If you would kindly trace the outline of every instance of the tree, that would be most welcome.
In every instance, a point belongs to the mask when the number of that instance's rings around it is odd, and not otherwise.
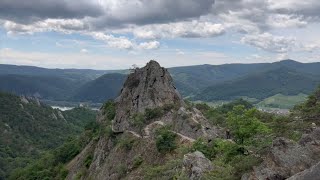
[[[130,73],[134,73],[135,71],[135,70],[139,69],[138,65],[134,64],[129,68]]]
[[[253,109],[246,110],[244,106],[240,105],[241,106],[235,106],[232,111],[228,113],[227,124],[227,125],[234,137],[237,143],[241,144],[241,145],[245,144],[245,143],[256,135],[260,134],[264,134],[269,132],[269,130],[266,125],[259,120],[256,116],[257,112],[257,110],[253,108]]]

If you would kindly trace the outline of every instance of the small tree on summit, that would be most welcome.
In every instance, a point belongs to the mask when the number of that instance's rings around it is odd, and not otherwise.
[[[134,73],[136,69],[139,69],[138,65],[134,64],[129,68],[130,73]]]

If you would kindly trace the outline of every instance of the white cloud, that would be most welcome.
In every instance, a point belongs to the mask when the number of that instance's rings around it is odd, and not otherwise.
[[[83,53],[87,53],[90,52],[86,49],[81,49],[80,52]]]
[[[199,37],[212,37],[222,35],[225,31],[225,30],[222,24],[217,24],[209,22],[200,22],[195,20],[193,21],[164,24],[151,25],[138,27],[137,27],[133,29],[133,33],[137,38],[146,39],[150,39],[171,38],[184,37],[188,38]]]
[[[277,55],[276,58],[276,59],[280,61],[281,60],[289,59],[289,55],[286,53],[281,53]]]
[[[269,16],[266,22],[268,25],[274,28],[282,28],[299,27],[303,27],[307,25],[307,21],[303,20],[302,16],[289,15],[285,14],[273,14]]]
[[[176,54],[179,55],[185,55],[185,52],[179,49],[176,49]]]
[[[262,49],[266,51],[278,53],[284,53],[289,51],[293,49],[292,48],[296,46],[296,39],[292,37],[275,36],[269,33],[261,33],[263,34],[259,34],[245,35],[241,40],[242,43],[248,44],[258,48]]]
[[[95,32],[91,33],[88,33],[88,35],[90,35],[96,39],[104,41],[111,47],[121,49],[133,50],[134,49],[142,49],[147,50],[156,49],[160,47],[160,43],[157,41],[143,42],[139,44],[136,43],[123,36],[119,37],[115,37],[112,35],[107,35],[103,33],[99,32]]]
[[[66,33],[70,33],[76,31],[80,31],[85,29],[88,27],[81,20],[75,19],[47,19],[43,21],[38,21],[28,25],[16,23],[12,21],[5,21],[4,23],[4,27],[6,31],[10,34],[32,34],[38,32],[54,31]]]
[[[157,41],[152,41],[150,42],[144,42],[139,44],[139,48],[144,49],[150,50],[153,49],[158,49],[160,47],[160,43]]]

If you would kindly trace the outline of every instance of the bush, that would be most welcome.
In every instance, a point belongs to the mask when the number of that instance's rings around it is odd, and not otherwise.
[[[171,160],[167,162],[163,165],[153,166],[155,167],[146,167],[145,170],[145,175],[144,179],[159,179],[160,176],[161,178],[162,179],[179,179],[176,177],[178,177],[181,175],[178,173],[182,171],[177,172],[177,169],[181,169],[183,164],[182,160],[178,159],[179,160]]]
[[[116,167],[116,171],[119,176],[120,179],[125,177],[127,173],[127,167],[124,165],[119,165]]]
[[[156,140],[156,144],[157,148],[160,153],[164,153],[169,152],[175,149],[176,149],[177,145],[175,140],[177,135],[171,131],[166,127],[165,127],[158,129],[156,132],[157,135]]]
[[[198,103],[196,104],[195,105],[196,109],[200,110],[202,112],[208,111],[210,108],[210,106],[205,103]]]
[[[135,139],[134,139],[130,137],[122,137],[119,141],[118,143],[119,147],[126,150],[127,151],[131,150],[135,142]]]
[[[245,173],[252,171],[253,167],[259,165],[261,162],[262,164],[262,159],[256,157],[252,155],[245,156],[241,155],[239,155],[234,157],[233,158],[229,163],[230,165],[231,163],[235,170],[235,174],[234,175],[239,178]]]
[[[203,153],[208,159],[213,159],[216,153],[215,154],[215,150],[213,146],[213,143],[209,144],[202,139],[200,138],[198,139],[193,143],[192,147],[192,151],[199,151]]]
[[[151,109],[147,108],[145,111],[145,116],[146,120],[149,120],[161,117],[165,114],[164,113],[162,109],[158,107],[158,108]]]
[[[265,134],[267,133],[271,130],[255,116],[257,115],[257,109],[252,109],[246,110],[245,106],[239,105],[241,106],[235,106],[232,111],[228,113],[228,115],[227,124],[231,131],[237,143],[242,144],[246,143],[257,134]]]
[[[116,114],[115,106],[114,102],[110,101],[108,101],[104,104],[103,109],[104,109],[104,113],[106,116],[108,121],[112,121],[114,118]]]
[[[164,112],[168,112],[172,110],[172,109],[176,109],[176,105],[174,104],[165,104],[162,108]]]
[[[143,162],[143,158],[139,155],[137,156],[135,156],[133,160],[133,167],[134,169],[140,166]]]
[[[89,155],[85,158],[84,164],[86,168],[89,168],[93,160],[93,155],[91,154]]]
[[[60,162],[65,163],[69,161],[75,157],[81,150],[82,148],[77,139],[70,139],[61,146],[54,151],[54,155],[57,162]]]
[[[139,131],[141,131],[145,123],[146,122],[145,117],[143,114],[139,113],[135,114],[134,114],[132,118],[133,118],[133,125],[139,129]]]

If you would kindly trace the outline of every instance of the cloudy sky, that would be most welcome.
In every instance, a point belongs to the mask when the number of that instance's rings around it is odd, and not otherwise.
[[[168,67],[201,64],[246,63],[261,62],[272,62],[288,58],[303,62],[309,62],[320,61],[320,0],[314,0],[90,0],[0,0],[0,64],[31,65],[54,68],[77,68],[110,69],[128,68],[133,64],[142,65],[150,59],[156,59],[164,66]]]

